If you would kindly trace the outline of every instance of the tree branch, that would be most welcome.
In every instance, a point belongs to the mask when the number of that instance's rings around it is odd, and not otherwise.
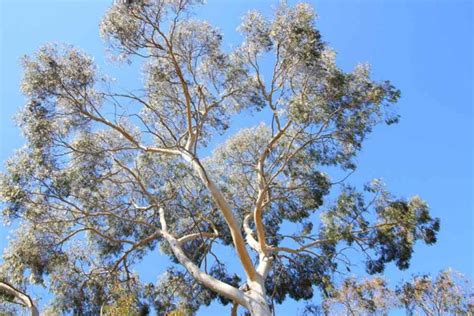
[[[208,288],[221,295],[228,298],[241,305],[248,308],[248,304],[244,293],[238,289],[215,278],[209,275],[204,272],[195,264],[189,259],[182,249],[179,240],[167,232],[162,231],[162,236],[167,240],[169,244],[171,249],[178,260],[196,280]]]
[[[198,233],[194,233],[183,236],[178,239],[179,243],[182,244],[189,241],[199,238],[217,238],[218,236],[218,234],[214,232],[215,233],[205,232],[200,232]]]
[[[0,281],[0,290],[1,290],[13,296],[19,300],[27,306],[30,310],[30,312],[31,316],[39,316],[39,312],[30,296],[28,295],[24,292],[19,290],[10,284],[4,281]]]
[[[220,209],[229,228],[237,254],[241,261],[245,272],[248,278],[253,281],[257,280],[257,274],[245,245],[245,241],[241,233],[241,231],[229,204],[215,184],[207,175],[205,169],[196,157],[190,153],[183,153],[182,155],[184,159],[190,163],[199,176],[202,181],[208,189],[214,201]]]
[[[257,178],[259,191],[254,211],[254,220],[257,233],[258,241],[260,246],[260,250],[265,256],[267,253],[266,248],[267,248],[266,244],[265,229],[263,224],[262,217],[263,205],[265,200],[268,196],[268,191],[269,185],[265,179],[265,173],[264,166],[265,160],[271,152],[275,145],[278,141],[284,135],[286,131],[291,125],[291,121],[288,121],[286,125],[271,139],[264,151],[258,160],[257,165],[257,170],[258,174]]]
[[[252,218],[252,214],[248,214],[244,217],[243,226],[244,230],[246,234],[246,240],[249,245],[255,250],[258,252],[262,251],[260,249],[259,243],[254,239],[252,228],[251,230],[250,225],[249,223]]]

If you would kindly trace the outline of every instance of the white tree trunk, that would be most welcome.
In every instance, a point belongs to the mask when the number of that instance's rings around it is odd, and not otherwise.
[[[269,305],[261,294],[253,292],[246,294],[249,296],[248,303],[248,309],[251,315],[254,316],[271,316],[272,314]]]
[[[264,282],[264,279],[260,276],[256,282],[249,281],[248,283],[250,290],[246,293],[248,304],[247,308],[252,316],[271,316],[272,314],[268,303],[266,299],[266,294]]]

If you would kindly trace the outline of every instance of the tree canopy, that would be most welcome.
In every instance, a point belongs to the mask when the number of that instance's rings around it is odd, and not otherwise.
[[[322,307],[308,305],[307,311],[311,314],[315,311],[331,315],[385,315],[397,308],[406,311],[406,315],[425,315],[429,316],[454,315],[471,315],[474,311],[474,285],[458,272],[448,269],[441,272],[433,278],[428,275],[414,275],[411,280],[402,283],[393,289],[389,287],[387,281],[380,277],[359,281],[354,278],[347,278],[332,297],[325,300]]]
[[[118,61],[143,62],[143,87],[131,90],[121,89],[95,66],[93,58],[73,46],[45,45],[36,54],[23,58],[24,75],[21,88],[28,101],[16,118],[28,144],[13,155],[0,178],[0,191],[4,219],[18,224],[0,270],[0,278],[23,289],[29,284],[45,285],[54,295],[51,311],[95,316],[110,305],[146,315],[152,306],[160,315],[180,310],[189,315],[214,301],[232,305],[232,314],[241,306],[252,315],[270,315],[272,307],[290,297],[297,300],[310,300],[318,288],[327,298],[334,294],[333,274],[363,259],[368,273],[380,273],[391,262],[401,269],[408,268],[415,242],[435,243],[440,221],[430,215],[427,203],[421,197],[401,198],[390,193],[380,180],[373,180],[362,189],[330,178],[330,169],[348,174],[357,168],[355,158],[367,136],[378,123],[394,124],[399,120],[393,105],[401,94],[389,81],[372,81],[368,65],[359,65],[350,73],[336,66],[335,52],[323,41],[315,23],[316,15],[310,5],[302,3],[292,7],[282,3],[269,18],[254,10],[244,17],[239,29],[244,41],[233,50],[223,49],[223,37],[217,28],[193,16],[192,9],[202,1],[184,0],[139,0],[114,3],[105,14],[99,31]],[[170,258],[172,263],[156,284],[143,283],[132,267],[155,250]],[[252,127],[242,128],[230,136],[229,127],[241,118],[249,117],[260,111],[268,120]],[[226,264],[221,252],[227,247],[237,254],[239,269]],[[358,250],[360,256],[347,255],[347,249]],[[215,140],[223,134],[229,137],[220,144]],[[124,290],[130,296],[123,300]]]

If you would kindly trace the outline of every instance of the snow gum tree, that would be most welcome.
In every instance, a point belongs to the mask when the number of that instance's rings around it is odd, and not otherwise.
[[[440,221],[431,217],[426,203],[418,196],[407,199],[395,197],[376,179],[361,190],[331,178],[328,169],[348,173],[356,168],[355,158],[366,137],[378,123],[396,123],[398,117],[393,106],[401,93],[387,81],[372,81],[367,64],[346,73],[335,64],[335,52],[323,41],[315,23],[316,15],[309,4],[280,5],[269,18],[254,10],[246,15],[238,29],[244,38],[241,45],[232,50],[224,50],[220,31],[191,13],[197,0],[118,1],[106,13],[99,28],[102,36],[119,61],[143,62],[143,87],[131,91],[119,89],[98,70],[92,58],[74,47],[48,45],[23,60],[24,74],[21,88],[28,101],[16,118],[28,143],[8,161],[0,186],[4,219],[18,226],[4,257],[0,272],[4,281],[23,289],[29,284],[45,285],[54,295],[51,311],[89,315],[120,305],[145,315],[151,306],[161,315],[178,310],[190,315],[217,299],[223,304],[231,304],[231,313],[236,315],[239,306],[252,315],[271,315],[274,304],[282,304],[288,296],[299,301],[312,298],[316,289],[331,296],[334,273],[358,260],[364,260],[368,273],[379,273],[391,261],[401,269],[407,269],[416,242],[435,243]],[[155,284],[142,283],[133,267],[150,252],[159,252],[171,259],[171,265]],[[266,121],[230,134],[229,126],[242,127],[238,118],[248,118],[258,112]],[[226,265],[225,248],[236,254],[235,265]],[[116,294],[129,292],[134,305]],[[225,134],[228,138],[218,145],[216,136]],[[362,254],[354,256],[345,249],[355,249]]]

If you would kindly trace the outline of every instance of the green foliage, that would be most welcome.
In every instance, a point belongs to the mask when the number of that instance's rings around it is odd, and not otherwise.
[[[139,304],[139,300],[135,293],[131,291],[124,286],[120,284],[115,284],[111,290],[112,302],[102,307],[102,315],[107,316],[123,315],[132,316],[144,316],[149,314],[149,309],[148,305],[136,305]]]
[[[415,276],[410,280],[402,283],[394,289],[390,288],[386,281],[379,277],[359,281],[353,278],[348,278],[332,293],[331,297],[325,299],[322,308],[326,315],[342,314],[347,315],[385,315],[395,309],[404,309],[408,315],[471,315],[474,311],[474,289],[472,283],[459,273],[448,269],[441,272],[433,278],[429,275]]]
[[[143,61],[143,88],[132,92],[114,87],[112,81],[98,72],[91,58],[74,47],[47,45],[23,60],[24,74],[21,90],[29,100],[16,119],[28,143],[8,161],[5,173],[0,175],[0,197],[4,221],[19,223],[0,270],[16,284],[42,284],[55,293],[51,308],[55,313],[99,314],[101,307],[110,314],[144,314],[150,304],[161,314],[190,314],[217,299],[224,305],[238,299],[222,289],[225,283],[248,300],[260,281],[262,299],[283,303],[286,298],[309,300],[318,288],[327,296],[334,290],[333,275],[344,265],[350,267],[341,248],[346,246],[363,254],[369,273],[382,272],[386,264],[393,262],[401,269],[407,269],[416,242],[435,243],[440,221],[431,217],[427,204],[419,196],[406,199],[393,196],[377,180],[360,192],[354,186],[333,184],[327,166],[348,173],[356,168],[355,158],[365,139],[377,124],[398,121],[393,106],[401,94],[389,81],[372,81],[368,65],[359,65],[350,73],[337,68],[334,51],[323,41],[316,25],[316,14],[308,4],[280,5],[271,19],[254,11],[245,16],[239,29],[244,42],[231,52],[222,49],[223,35],[207,22],[191,18],[192,7],[202,1],[163,0],[116,3],[107,11],[99,31],[119,60]],[[144,256],[158,249],[173,262],[157,284],[143,284],[130,271]],[[241,129],[213,148],[209,148],[239,115],[253,115],[257,110],[268,119],[258,126]],[[225,247],[237,252],[247,274],[229,270],[219,252]],[[252,261],[269,262],[267,272],[260,272],[261,279],[248,281],[254,269]],[[297,227],[292,233],[281,232],[284,226]],[[205,286],[203,280],[211,280],[212,286]],[[262,73],[272,72],[268,81]],[[248,248],[237,246],[240,239]],[[262,64],[272,65],[266,71]]]
[[[474,288],[473,284],[458,272],[449,269],[440,272],[434,279],[428,275],[415,276],[408,282],[402,284],[396,289],[396,293],[399,299],[399,305],[402,306],[412,315],[419,313],[424,313],[428,315],[448,314],[459,315],[469,315],[474,313]]]
[[[335,207],[323,214],[323,226],[321,232],[322,236],[330,242],[336,243],[340,240],[344,240],[349,246],[356,245],[362,248],[369,249],[375,253],[376,257],[371,256],[366,252],[367,258],[366,265],[368,273],[377,273],[382,272],[386,263],[394,261],[400,269],[407,269],[412,255],[414,242],[421,239],[430,245],[436,241],[435,236],[439,229],[439,219],[432,219],[429,214],[427,203],[416,196],[408,201],[396,199],[377,180],[365,188],[376,196],[367,204],[362,194],[357,192],[352,187],[346,187],[339,197]],[[372,224],[369,218],[369,209],[372,205],[375,209],[376,219]]]

